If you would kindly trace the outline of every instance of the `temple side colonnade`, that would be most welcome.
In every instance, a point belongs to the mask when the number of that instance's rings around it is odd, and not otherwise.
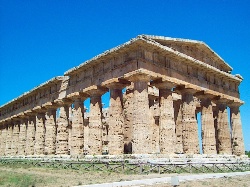
[[[158,36],[140,35],[139,36],[117,47],[105,52],[82,64],[65,72],[64,76],[55,77],[0,107],[0,156],[15,156],[68,155],[75,157],[86,155],[95,155],[108,154],[112,155],[131,154],[200,154],[198,130],[198,123],[197,114],[201,113],[202,143],[202,154],[218,154],[235,155],[239,156],[245,154],[241,120],[239,107],[245,102],[240,100],[238,87],[243,78],[239,75],[231,75],[232,68],[218,55],[204,43],[199,41],[179,39]],[[103,108],[102,94],[110,93],[108,108]],[[88,111],[83,102],[90,99]]]

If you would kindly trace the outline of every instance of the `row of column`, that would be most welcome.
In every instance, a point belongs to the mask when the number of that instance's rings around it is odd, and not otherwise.
[[[35,108],[31,111],[27,111],[17,118],[10,121],[2,127],[0,135],[2,140],[0,145],[1,155],[61,155],[68,154],[75,156],[86,154],[102,154],[102,134],[103,130],[102,117],[102,105],[101,98],[102,94],[110,90],[110,97],[108,143],[109,154],[124,154],[124,113],[122,89],[130,83],[128,81],[117,81],[105,82],[102,87],[95,86],[85,89],[80,94],[79,92],[71,94],[66,98],[62,100],[56,100],[55,103],[48,103],[40,107]],[[196,103],[194,99],[195,90],[191,89],[179,89],[179,92],[182,96],[182,101],[178,101],[174,102],[171,89],[176,85],[167,81],[150,82],[159,89],[159,126],[158,131],[152,125],[150,118],[148,87],[150,80],[150,76],[143,74],[137,74],[126,78],[134,84],[132,104],[133,108],[131,134],[132,153],[137,154],[145,154],[152,153],[156,146],[153,144],[158,144],[159,152],[163,154],[181,153],[194,154],[199,154],[199,149],[198,128],[196,116]],[[244,147],[239,109],[239,105],[235,103],[230,105],[231,109],[230,115],[232,132],[230,133],[227,117],[227,100],[218,100],[215,109],[213,108],[210,95],[197,95],[201,100],[202,128],[202,145],[203,153],[208,154],[232,154],[239,155],[244,154]],[[90,102],[89,123],[88,127],[84,126],[84,110],[83,101],[90,96]],[[60,107],[60,116],[56,121],[56,109]],[[84,136],[86,131],[88,136]],[[71,109],[72,102],[74,107]],[[68,118],[72,119],[71,123]]]

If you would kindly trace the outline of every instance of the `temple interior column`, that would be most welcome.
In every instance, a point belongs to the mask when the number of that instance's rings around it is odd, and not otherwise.
[[[230,105],[230,117],[232,133],[232,150],[234,155],[239,155],[237,156],[244,155],[245,153],[244,142],[243,138],[242,127],[241,119],[239,107],[240,107],[242,103],[233,103],[231,104]]]
[[[134,89],[134,85],[132,82],[131,85],[126,87],[126,91],[123,96],[124,110],[123,109],[124,119],[124,153],[127,154],[131,154],[132,152],[132,135],[133,117],[133,99],[134,93],[133,95]]]
[[[57,103],[60,105],[60,114],[58,119],[57,120],[57,127],[56,146],[56,154],[59,155],[67,155],[70,153],[69,150],[69,128],[68,130],[69,124],[69,107],[71,107],[71,103],[73,103],[69,100],[65,101],[66,100]]]
[[[150,112],[149,114],[150,124],[152,129],[151,133],[152,131],[152,153],[160,153],[160,148],[159,141],[160,143],[159,136],[159,104],[158,97],[157,97],[153,95],[149,95],[149,108]]]
[[[201,99],[201,105],[202,109],[201,114],[202,135],[202,146],[203,154],[216,154],[217,152],[216,147],[215,130],[213,112],[213,108],[211,100],[207,95],[204,95]]]
[[[26,130],[27,126],[27,120],[24,115],[20,120],[20,129],[19,138],[18,142],[19,140],[18,149],[18,155],[23,155],[24,157],[25,153],[26,139],[27,134]]]
[[[217,134],[217,150],[219,154],[232,154],[231,137],[230,132],[228,120],[228,116],[227,109],[226,100],[221,99],[216,102],[217,108],[217,124],[216,128]]]
[[[148,83],[150,80],[150,76],[149,76],[145,74],[136,74],[131,77],[128,78],[133,82],[134,82],[134,87],[133,108],[133,117],[132,138],[132,153],[135,154],[145,154],[152,153],[152,126],[150,126],[150,122],[148,113],[150,112],[149,109],[148,85]]]
[[[57,106],[55,105],[49,105],[51,106],[46,106],[47,110],[47,112],[45,114],[45,126],[46,130],[45,137],[45,145],[44,154],[47,155],[54,155],[56,152],[56,134],[57,130],[56,123],[56,112]]]
[[[180,98],[179,100],[175,100],[174,103],[174,109],[175,123],[176,139],[176,145],[175,152],[180,154],[183,153],[183,140],[182,135],[183,131],[182,127],[183,129],[182,120],[182,101]]]
[[[14,120],[13,123],[12,137],[11,150],[11,155],[13,156],[18,154],[18,147],[19,133],[20,129],[19,127],[20,123],[19,118],[18,120]]]
[[[37,112],[36,115],[36,129],[35,136],[34,153],[36,155],[42,155],[44,154],[45,142],[45,112]]]
[[[182,95],[182,120],[183,130],[182,134],[183,142],[183,149],[184,153],[191,154],[199,154],[199,147],[198,130],[198,126],[196,118],[196,112],[195,114],[196,108],[196,103],[194,100],[193,93],[197,92],[196,91],[191,89],[184,89],[181,91]]]

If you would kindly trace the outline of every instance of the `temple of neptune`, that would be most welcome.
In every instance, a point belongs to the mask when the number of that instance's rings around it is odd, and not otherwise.
[[[243,79],[239,74],[231,75],[232,68],[206,44],[200,41],[147,35],[140,35],[123,44],[109,50],[65,72],[63,76],[53,78],[18,97],[0,107],[0,156],[26,156],[69,155],[73,158],[85,155],[98,155],[107,154],[111,155],[132,154],[162,154],[166,155],[175,154],[212,154],[235,155],[239,156],[245,154],[240,112],[239,108],[244,102],[240,100],[238,87]],[[102,98],[105,93],[109,93],[109,108],[104,108]],[[201,136],[198,132],[198,123],[199,119],[201,124]],[[90,99],[90,105],[86,107],[83,102]]]

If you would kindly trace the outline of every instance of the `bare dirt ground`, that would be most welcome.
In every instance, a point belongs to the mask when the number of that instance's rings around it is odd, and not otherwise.
[[[95,171],[85,172],[77,170],[49,169],[51,168],[34,168],[36,167],[28,168],[12,168],[5,166],[0,166],[0,186],[21,186],[44,187],[65,187],[78,185],[91,184],[110,182],[116,182],[128,180],[143,179],[148,178],[165,177],[175,175],[173,174],[160,174],[139,175],[127,174],[119,174],[111,172],[99,172]],[[209,179],[197,181],[184,182],[180,183],[180,187],[205,187],[203,186],[214,187],[250,187],[250,175],[245,175],[247,176],[229,177],[217,179]],[[8,176],[18,176],[23,179],[32,180],[28,183],[21,183],[17,181],[13,181],[17,183],[14,183],[11,181],[4,182],[4,179]],[[154,187],[171,187],[171,184],[158,184]],[[180,174],[183,175],[189,175],[187,174]]]

